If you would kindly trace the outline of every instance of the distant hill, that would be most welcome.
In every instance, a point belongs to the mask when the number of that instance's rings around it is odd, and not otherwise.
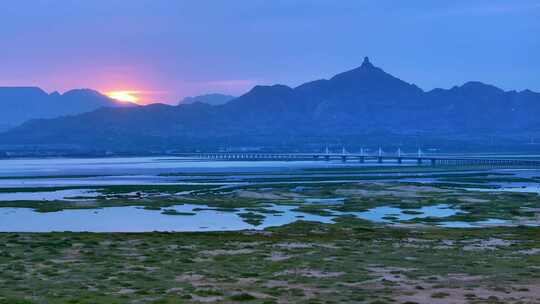
[[[215,94],[207,94],[198,96],[190,97],[186,97],[182,100],[180,101],[179,105],[186,104],[190,104],[194,103],[199,102],[211,105],[221,105],[226,103],[235,98],[234,96],[222,94],[218,94],[214,93]]]
[[[426,92],[415,85],[399,79],[376,67],[366,58],[361,66],[328,79],[312,81],[294,88],[282,85],[257,86],[247,93],[222,105],[214,106],[203,103],[183,104],[177,106],[155,105],[133,108],[107,108],[75,116],[52,119],[30,121],[0,136],[0,144],[66,144],[81,147],[119,150],[212,149],[227,146],[259,146],[276,148],[320,149],[324,144],[345,145],[349,147],[372,146],[406,146],[414,149],[418,146],[442,147],[446,149],[468,149],[472,147],[512,147],[540,134],[540,94],[530,91],[507,91],[479,82],[471,82],[448,89],[437,89]]]
[[[123,105],[96,91],[85,89],[80,89],[68,91],[63,94],[56,92],[49,94],[37,87],[0,87],[0,120],[4,128],[17,125],[31,119],[46,118],[52,118],[67,115],[78,114],[95,110],[101,107],[117,107]]]

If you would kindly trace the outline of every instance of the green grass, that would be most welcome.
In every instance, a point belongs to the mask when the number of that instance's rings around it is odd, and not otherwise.
[[[532,248],[540,248],[540,228],[439,229],[435,228],[405,229],[382,227],[350,218],[343,218],[333,225],[303,222],[270,229],[263,233],[241,232],[96,234],[92,233],[0,233],[0,303],[131,303],[135,302],[164,303],[195,303],[195,297],[218,297],[217,303],[246,301],[251,303],[280,302],[311,303],[314,299],[309,295],[316,291],[319,302],[355,303],[362,299],[373,301],[390,301],[400,296],[399,285],[381,282],[379,287],[373,280],[382,278],[372,268],[402,269],[393,273],[404,275],[404,285],[420,286],[436,299],[448,296],[429,288],[435,282],[437,286],[464,290],[478,286],[491,290],[503,288],[511,291],[513,286],[522,290],[530,289],[540,282],[540,275],[531,267],[539,265],[540,254],[530,255],[519,253]],[[467,246],[472,246],[491,239],[501,239],[514,245],[497,247],[487,250],[463,250]],[[453,281],[445,279],[451,272],[478,278],[472,281]],[[277,253],[288,258],[271,260]],[[361,288],[353,288],[346,284],[360,284]],[[283,283],[277,287],[270,287],[275,281]]]
[[[166,209],[161,212],[161,213],[165,215],[170,215],[187,216],[192,216],[196,215],[196,213],[190,212],[180,212],[174,209]]]
[[[245,212],[241,213],[238,213],[238,217],[239,216],[247,223],[256,226],[258,226],[262,224],[265,218],[265,215],[260,214],[252,212]]]

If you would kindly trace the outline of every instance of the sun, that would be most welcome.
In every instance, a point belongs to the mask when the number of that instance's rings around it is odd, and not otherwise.
[[[106,92],[106,95],[111,98],[119,101],[124,102],[138,103],[141,99],[136,95],[140,92],[136,91],[130,91],[124,90],[122,91],[112,91]]]

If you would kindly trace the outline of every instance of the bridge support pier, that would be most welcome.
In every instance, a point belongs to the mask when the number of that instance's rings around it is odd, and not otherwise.
[[[417,158],[417,162],[418,164],[422,164],[423,162],[422,158]]]
[[[342,156],[341,158],[342,162],[346,162],[347,158],[346,156]]]
[[[359,162],[361,163],[365,163],[365,157],[364,156],[360,156],[359,158]]]
[[[402,164],[403,160],[402,157],[398,157],[397,160],[398,163],[401,164]]]
[[[431,159],[431,165],[434,166],[436,165],[436,159]]]
[[[325,158],[325,161],[329,161],[330,160],[330,156],[327,155],[323,158]]]
[[[377,157],[377,162],[379,163],[383,163],[383,157],[379,157],[381,156]]]

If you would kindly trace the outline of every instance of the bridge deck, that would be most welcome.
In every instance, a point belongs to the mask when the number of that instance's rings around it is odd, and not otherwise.
[[[395,161],[398,163],[405,161],[415,161],[418,163],[429,163],[433,165],[475,165],[498,166],[540,166],[540,160],[511,158],[505,159],[501,158],[467,157],[434,156],[424,155],[419,156],[403,155],[371,155],[355,153],[339,154],[341,153],[255,153],[251,152],[247,153],[237,152],[218,152],[214,153],[179,153],[174,155],[178,156],[202,159],[229,160],[327,160],[358,161],[363,162],[371,160],[381,163],[385,161]]]

